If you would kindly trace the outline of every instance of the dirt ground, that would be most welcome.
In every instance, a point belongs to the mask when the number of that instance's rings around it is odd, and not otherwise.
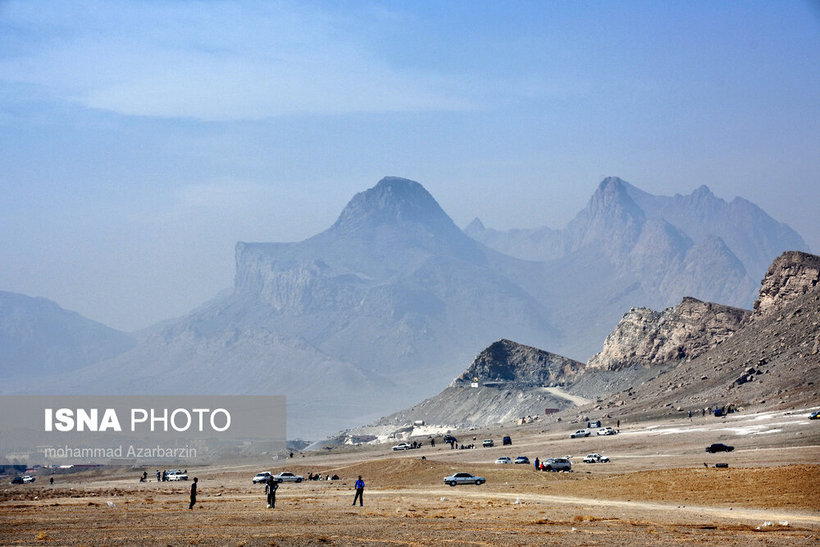
[[[294,459],[248,464],[187,465],[190,475],[200,478],[197,507],[188,511],[188,483],[137,482],[143,468],[115,469],[56,476],[52,487],[43,475],[33,484],[0,486],[0,545],[405,545],[437,543],[465,545],[597,545],[601,544],[810,545],[820,544],[820,424],[805,419],[805,414],[776,413],[737,416],[730,420],[661,422],[623,427],[619,436],[567,440],[565,431],[511,428],[461,433],[485,438],[513,432],[514,446],[455,451],[441,445],[404,452],[392,452],[389,446],[355,447],[295,455]],[[266,509],[263,488],[250,482],[256,471],[285,469],[299,473],[339,474],[340,480],[282,484],[275,509]],[[539,473],[528,465],[496,465],[494,460],[501,455],[537,457],[573,455],[572,473]],[[486,484],[448,487],[442,477],[456,471],[467,471],[487,478]],[[355,476],[362,475],[366,483],[364,507],[351,506]],[[611,464],[583,464],[580,459],[588,452],[601,452],[613,459]],[[703,448],[714,441],[736,445],[733,453],[706,454]],[[728,468],[714,468],[715,463],[728,463]],[[152,475],[154,467],[144,467]]]

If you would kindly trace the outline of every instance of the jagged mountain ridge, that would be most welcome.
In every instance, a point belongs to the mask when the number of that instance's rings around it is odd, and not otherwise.
[[[137,343],[131,336],[84,317],[77,313],[63,309],[53,301],[43,298],[37,298],[15,293],[0,291],[0,376],[7,378],[28,375],[36,375],[77,369],[98,361],[115,356],[132,348]]]
[[[686,297],[676,306],[659,312],[644,308],[633,308],[627,312],[610,335],[606,338],[602,351],[591,358],[586,365],[590,369],[616,370],[636,366],[647,367],[684,359],[690,359],[702,354],[722,342],[742,328],[749,321],[750,311]]]
[[[611,264],[604,275],[634,277],[645,291],[667,295],[667,299],[644,304],[654,307],[666,307],[686,296],[742,307],[750,307],[756,291],[756,280],[761,278],[772,260],[786,249],[807,250],[807,245],[795,231],[770,217],[760,208],[739,197],[728,204],[703,186],[687,196],[653,196],[616,177],[608,177],[603,180],[583,210],[562,231],[545,228],[504,232],[488,229],[477,219],[464,228],[467,235],[497,250],[523,259],[564,262],[573,261],[593,250],[609,257]],[[712,279],[726,279],[724,283],[713,284]]]

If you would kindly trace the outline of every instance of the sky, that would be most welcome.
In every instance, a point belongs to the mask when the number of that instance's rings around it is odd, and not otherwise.
[[[743,196],[797,230],[816,253],[820,245],[820,1],[472,1],[432,2],[8,1],[0,0],[0,290],[45,297],[111,327],[131,331],[186,313],[232,285],[236,241],[300,241],[330,227],[351,197],[391,174],[420,181],[460,227],[477,217],[492,229],[563,227],[585,204],[603,177],[615,175],[654,195],[688,194],[704,183],[723,200]]]

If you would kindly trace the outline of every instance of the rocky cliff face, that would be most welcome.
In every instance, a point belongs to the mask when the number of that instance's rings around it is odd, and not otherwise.
[[[762,281],[758,299],[754,305],[754,319],[771,314],[786,305],[796,300],[811,291],[820,281],[820,257],[799,251],[789,251],[784,253],[772,263]]]
[[[584,370],[584,364],[556,354],[503,339],[494,343],[480,353],[465,372],[453,381],[452,386],[472,383],[497,382],[541,387],[569,383]]]
[[[644,308],[634,308],[626,313],[615,329],[605,340],[603,350],[590,359],[587,365],[589,369],[617,370],[637,365],[646,367],[698,356],[731,336],[747,322],[751,311],[701,301],[687,297],[678,305],[660,312]]]

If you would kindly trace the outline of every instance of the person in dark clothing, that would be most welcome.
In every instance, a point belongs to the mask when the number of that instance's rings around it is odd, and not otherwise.
[[[355,483],[355,487],[356,491],[352,505],[355,506],[357,499],[362,507],[363,505],[363,498],[364,482],[359,474],[358,479]]]
[[[54,481],[54,478],[52,477],[50,477],[50,485],[53,485]]]
[[[265,491],[267,495],[267,508],[275,508],[275,499],[276,491],[278,488],[278,484],[275,479],[271,475],[266,482]]]
[[[539,470],[540,468],[540,464],[539,459],[540,458],[536,457],[534,463],[535,470]]]
[[[159,470],[156,471],[157,482],[160,482],[161,480],[161,474]]]
[[[198,477],[194,477],[191,487],[190,494],[190,500],[189,509],[192,509],[196,502]]]

